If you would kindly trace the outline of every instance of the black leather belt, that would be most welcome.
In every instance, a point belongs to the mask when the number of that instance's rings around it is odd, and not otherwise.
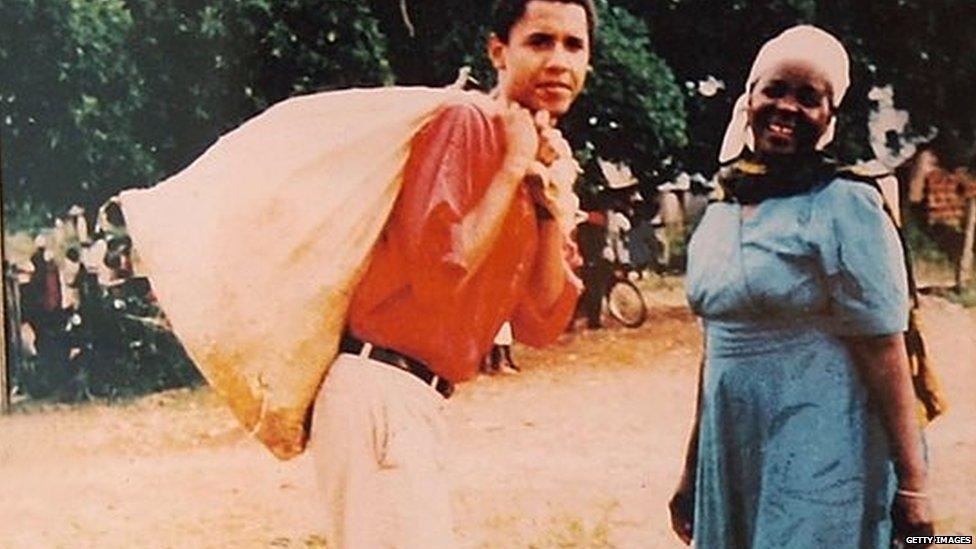
[[[396,367],[412,374],[441,394],[445,399],[450,397],[454,390],[453,384],[434,373],[422,362],[391,349],[372,345],[368,354],[368,358]],[[361,355],[366,343],[353,336],[347,334],[341,339],[339,352]]]

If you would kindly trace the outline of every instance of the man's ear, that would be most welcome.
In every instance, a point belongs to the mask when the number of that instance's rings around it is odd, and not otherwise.
[[[492,33],[489,37],[487,44],[487,53],[496,71],[500,71],[505,70],[505,51],[507,46],[496,34]]]

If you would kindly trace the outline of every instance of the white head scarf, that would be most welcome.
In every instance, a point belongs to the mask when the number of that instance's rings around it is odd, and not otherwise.
[[[784,61],[802,60],[810,63],[826,77],[832,88],[832,103],[835,108],[840,104],[849,86],[849,57],[844,47],[835,37],[823,30],[809,25],[800,25],[788,29],[762,46],[756,57],[747,80],[744,93],[738,98],[733,108],[732,116],[724,137],[718,160],[723,163],[739,156],[745,146],[754,149],[754,138],[748,122],[748,98],[751,87],[769,70]],[[816,145],[818,151],[834,140],[836,117],[834,117]]]

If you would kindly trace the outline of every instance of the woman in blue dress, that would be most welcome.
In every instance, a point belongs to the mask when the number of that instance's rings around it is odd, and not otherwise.
[[[704,548],[889,548],[893,535],[932,533],[931,509],[927,494],[925,465],[904,340],[909,308],[903,255],[895,228],[883,210],[881,194],[872,185],[847,177],[819,151],[832,139],[836,110],[848,86],[849,60],[837,39],[813,26],[792,27],[765,45],[758,55],[723,142],[721,182],[727,197],[710,205],[691,242],[686,283],[690,306],[703,320],[706,343],[697,414],[684,471],[671,506],[672,525],[682,540]]]

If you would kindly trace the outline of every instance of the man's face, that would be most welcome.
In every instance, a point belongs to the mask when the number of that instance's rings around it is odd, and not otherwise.
[[[489,55],[498,73],[501,92],[506,99],[516,102],[533,112],[547,110],[554,118],[566,113],[583,87],[589,63],[590,51],[586,11],[581,5],[542,0],[532,0],[526,4],[525,14],[510,28],[508,44],[494,36],[489,39]]]

